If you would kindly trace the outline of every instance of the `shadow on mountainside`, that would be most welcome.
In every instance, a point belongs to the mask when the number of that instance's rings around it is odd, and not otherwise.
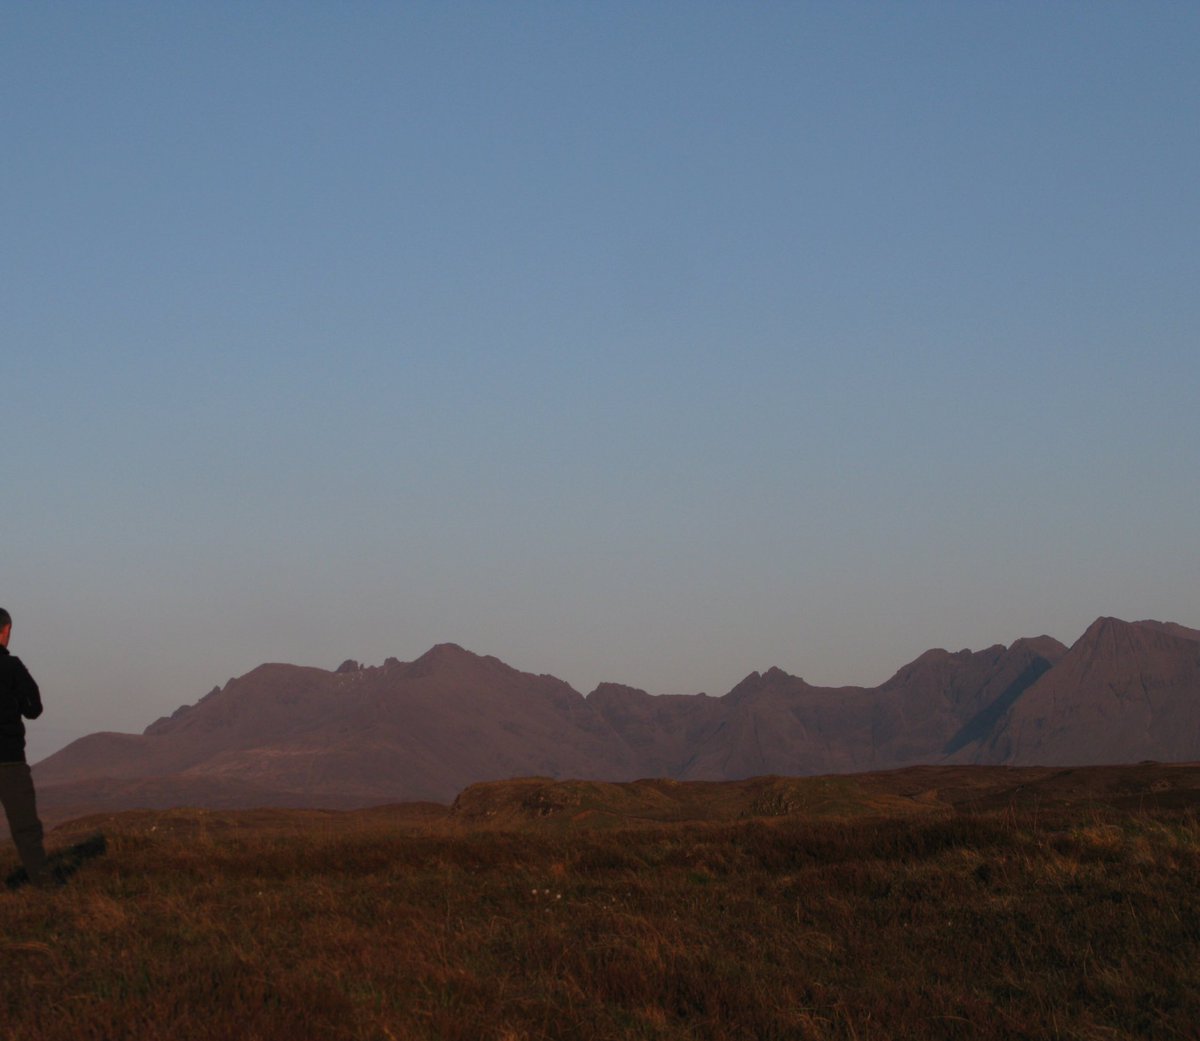
[[[1025,691],[1052,667],[1053,662],[1043,657],[1039,657],[1029,664],[1017,678],[996,698],[963,726],[942,749],[944,754],[952,755],[973,742],[982,742],[992,735],[1001,718],[1016,702]]]

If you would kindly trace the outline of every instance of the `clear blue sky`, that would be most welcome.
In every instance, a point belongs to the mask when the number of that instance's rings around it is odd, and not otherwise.
[[[412,3],[112,3],[5,4],[0,10],[3,410],[0,602],[16,615],[13,645],[42,683],[49,710],[31,730],[34,757],[93,729],[135,730],[264,661],[377,664],[449,640],[587,690],[607,679],[662,693],[724,693],[747,672],[776,665],[817,683],[877,683],[928,647],[975,648],[1045,632],[1071,643],[1098,614],[1200,623],[1200,292],[1200,6],[1181,3]]]

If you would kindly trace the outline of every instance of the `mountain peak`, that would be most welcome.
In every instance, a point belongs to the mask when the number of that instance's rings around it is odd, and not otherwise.
[[[1140,620],[1131,624],[1138,627],[1165,633],[1172,636],[1200,643],[1200,630],[1186,627],[1177,623],[1151,620]]]
[[[444,642],[436,644],[414,661],[412,665],[446,665],[476,663],[485,659],[467,650],[460,645],[452,642]]]
[[[724,696],[731,704],[761,695],[778,692],[792,693],[809,689],[809,685],[802,678],[790,674],[778,667],[772,666],[764,674],[754,670]]]
[[[479,657],[456,643],[447,641],[435,644],[418,660],[430,658],[476,658]]]
[[[599,701],[620,702],[640,701],[650,696],[645,690],[627,685],[613,682],[604,681],[598,684],[596,688],[587,695],[587,699]]]
[[[455,674],[488,672],[493,673],[499,671],[512,674],[518,671],[492,656],[482,656],[470,651],[455,643],[445,642],[435,645],[408,666],[408,674],[414,676],[423,676],[435,673],[442,674]]]
[[[1128,622],[1111,616],[1101,616],[1093,622],[1072,648],[1072,651],[1094,653],[1103,652],[1111,656],[1117,652],[1118,646],[1128,649],[1135,647],[1146,648],[1168,644],[1181,640],[1193,642],[1200,641],[1200,632],[1174,623],[1164,623],[1151,620]]]
[[[1051,661],[1055,661],[1067,652],[1068,648],[1058,640],[1047,635],[1042,635],[1035,637],[1023,637],[1013,642],[1008,648],[1009,652],[1017,652],[1026,649]]]
[[[1086,638],[1090,635],[1097,635],[1130,627],[1130,623],[1113,616],[1098,616],[1085,631],[1081,639]]]

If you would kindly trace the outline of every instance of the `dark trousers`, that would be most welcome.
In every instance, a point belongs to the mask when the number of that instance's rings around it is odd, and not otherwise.
[[[12,838],[29,878],[36,882],[42,881],[46,874],[46,856],[43,844],[43,828],[37,813],[35,791],[29,766],[23,762],[0,763],[0,800],[6,813]]]

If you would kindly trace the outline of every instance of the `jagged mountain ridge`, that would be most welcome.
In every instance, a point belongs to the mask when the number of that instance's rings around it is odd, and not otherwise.
[[[1098,618],[1049,672],[1017,702],[977,752],[978,760],[1019,763],[1050,762],[1059,765],[1130,762],[1142,759],[1185,761],[1200,759],[1200,631],[1169,623],[1143,622],[1128,624],[1113,618]]]
[[[41,799],[46,805],[261,805],[356,806],[412,800],[448,801],[471,783],[524,776],[624,781],[653,776],[686,780],[731,780],[768,774],[800,775],[858,772],[941,762],[1016,765],[1200,760],[1200,631],[1175,624],[1100,618],[1070,649],[1046,635],[975,651],[928,650],[878,687],[816,687],[777,668],[751,674],[724,696],[654,696],[635,688],[603,683],[585,697],[555,677],[521,672],[496,659],[444,643],[408,663],[392,659],[375,668],[348,662],[333,671],[283,664],[265,664],[151,725],[140,735],[101,733],[82,738],[34,767]]]

